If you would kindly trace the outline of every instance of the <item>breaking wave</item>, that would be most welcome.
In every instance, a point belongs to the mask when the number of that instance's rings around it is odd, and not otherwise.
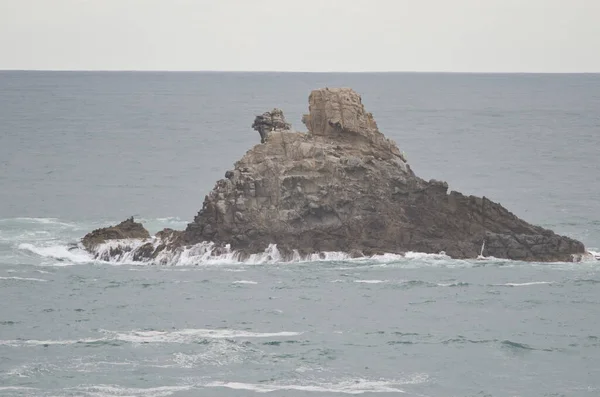
[[[139,388],[108,384],[84,385],[63,389],[63,391],[83,396],[109,397],[126,396],[161,397],[167,397],[182,392],[195,391],[199,392],[203,389],[226,388],[232,390],[263,394],[273,392],[292,391],[322,394],[343,394],[358,395],[368,393],[406,393],[400,386],[426,383],[430,378],[425,374],[415,374],[403,380],[388,380],[384,379],[372,380],[360,378],[350,378],[326,380],[295,381],[298,383],[248,383],[231,381],[195,382],[180,385]],[[0,387],[0,390],[29,392],[33,392],[37,395],[45,395],[41,389],[26,387]]]
[[[122,341],[133,343],[190,343],[198,340],[211,339],[261,338],[282,337],[299,336],[302,332],[283,331],[281,332],[263,332],[265,333],[227,329],[183,329],[172,331],[135,331],[123,333],[114,333],[109,330],[104,332],[111,334],[113,338]]]
[[[290,384],[262,383],[258,384],[235,382],[214,382],[206,384],[205,387],[229,388],[229,389],[249,391],[257,393],[266,393],[286,391],[295,391],[321,393],[357,394],[372,393],[407,393],[399,386],[414,384],[424,383],[428,381],[428,376],[424,374],[418,374],[406,380],[374,380],[360,379],[346,379],[335,382],[314,382],[302,384]]]
[[[49,281],[48,280],[35,278],[19,277],[0,277],[0,280],[5,280],[24,281],[45,282]]]
[[[555,283],[551,281],[534,281],[534,282],[514,283],[493,284],[490,286],[496,286],[515,287],[527,286],[540,285],[550,285]]]
[[[57,261],[51,266],[67,266],[75,264],[95,263],[141,265],[193,266],[198,265],[230,265],[237,264],[254,265],[284,263],[324,262],[364,262],[386,264],[401,262],[422,261],[445,261],[452,260],[445,253],[433,254],[410,252],[403,254],[385,254],[361,257],[354,257],[344,252],[321,252],[302,256],[295,250],[292,255],[285,256],[281,253],[275,244],[271,244],[261,253],[246,255],[234,250],[228,245],[221,247],[212,242],[204,242],[191,246],[162,251],[153,258],[146,258],[140,259],[140,253],[144,246],[150,242],[154,249],[165,242],[161,239],[154,237],[148,239],[133,239],[115,240],[107,242],[98,246],[92,255],[85,250],[81,244],[64,244],[40,245],[29,243],[22,243],[17,246],[19,250]]]
[[[256,332],[227,329],[180,329],[182,330],[166,331],[146,330],[125,332],[121,332],[102,330],[99,331],[107,336],[99,338],[88,338],[65,340],[27,340],[23,339],[9,340],[0,340],[0,346],[18,347],[33,346],[69,345],[84,344],[82,345],[101,344],[113,344],[116,342],[138,344],[165,343],[173,343],[186,344],[193,343],[210,339],[236,339],[269,338],[288,337],[301,335],[302,332],[283,331],[281,332]]]
[[[56,260],[63,263],[62,266],[67,266],[71,264],[80,264],[92,262],[93,260],[88,254],[79,247],[69,247],[66,245],[37,246],[30,243],[22,243],[17,246],[19,250],[30,252],[39,256]]]
[[[178,392],[190,390],[195,387],[191,385],[173,386],[165,386],[149,388],[134,388],[122,387],[115,385],[91,385],[89,386],[79,386],[70,390],[75,392],[80,395],[100,397],[125,396],[162,397],[168,397]]]
[[[50,225],[60,226],[67,227],[76,227],[76,225],[72,223],[64,222],[61,221],[57,218],[52,218],[30,217],[18,217],[16,218],[8,218],[0,219],[0,224],[15,223],[35,224]]]
[[[405,255],[406,258],[411,259],[427,259],[446,260],[451,259],[450,257],[446,255],[443,251],[438,254],[431,254],[425,253],[408,251]]]
[[[373,262],[383,266],[398,264],[405,266],[422,266],[424,262],[432,266],[464,267],[493,265],[512,261],[487,257],[482,257],[471,260],[454,260],[443,251],[438,253],[407,252],[403,254],[383,254],[366,257],[356,257],[344,252],[321,252],[304,256],[295,251],[290,255],[285,255],[278,249],[276,244],[271,244],[261,253],[246,255],[231,249],[230,245],[220,246],[211,242],[203,242],[190,246],[163,250],[152,258],[147,258],[148,243],[155,249],[169,242],[161,238],[112,240],[98,246],[92,254],[88,253],[81,244],[74,243],[82,232],[100,224],[75,224],[61,221],[55,218],[12,218],[0,220],[0,240],[11,243],[22,253],[30,253],[45,259],[43,266],[65,266],[95,263],[118,265],[176,265],[180,266],[245,264],[252,265],[283,263],[328,262],[349,262],[374,266]],[[143,220],[152,228],[157,230],[166,226],[179,226],[184,223],[181,219],[172,217]],[[600,260],[600,252],[590,251],[585,260]]]
[[[354,280],[355,283],[375,284],[384,283],[389,282],[387,281],[389,280],[368,279],[370,280]]]

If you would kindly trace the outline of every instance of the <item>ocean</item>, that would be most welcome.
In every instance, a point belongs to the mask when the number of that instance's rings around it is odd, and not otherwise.
[[[34,72],[0,71],[0,396],[174,396],[287,396],[396,395],[428,397],[600,396],[600,262],[570,263],[525,263],[502,260],[453,260],[442,254],[383,255],[367,259],[350,259],[340,252],[290,264],[279,261],[274,251],[240,264],[233,256],[175,261],[168,266],[99,262],[71,246],[89,231],[135,216],[153,233],[165,227],[183,229],[201,207],[205,196],[236,160],[261,139],[251,127],[254,116],[278,106],[297,131],[306,130],[300,121],[312,88],[346,86],[357,90],[384,134],[395,141],[418,176],[447,181],[451,189],[492,199],[526,220],[582,241],[590,251],[600,250],[600,75],[382,73],[378,74],[296,73]]]

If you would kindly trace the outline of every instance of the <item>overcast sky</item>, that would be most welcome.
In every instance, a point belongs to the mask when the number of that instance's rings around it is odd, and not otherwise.
[[[600,72],[600,0],[0,0],[0,69],[101,70],[211,70],[282,71],[443,71],[466,72]]]

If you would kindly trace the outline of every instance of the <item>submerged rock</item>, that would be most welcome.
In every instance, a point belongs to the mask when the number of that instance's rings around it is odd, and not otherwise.
[[[205,198],[203,207],[184,232],[170,232],[169,243],[162,248],[172,250],[206,241],[246,254],[262,253],[270,244],[275,244],[283,255],[304,255],[326,251],[344,251],[354,256],[415,251],[430,253],[444,252],[454,258],[476,258],[480,255],[528,261],[570,261],[586,252],[582,243],[526,222],[491,200],[449,191],[447,183],[434,180],[426,181],[416,176],[396,145],[380,132],[372,115],[364,110],[360,95],[348,88],[314,90],[309,96],[309,112],[302,120],[308,128],[308,133],[291,132],[282,112],[277,109],[258,117],[253,125],[261,134],[264,144],[257,145],[247,152]],[[152,251],[149,247],[137,257],[141,260],[157,255],[157,245]],[[89,251],[101,239],[84,237],[84,245]],[[100,237],[118,226],[94,232]]]

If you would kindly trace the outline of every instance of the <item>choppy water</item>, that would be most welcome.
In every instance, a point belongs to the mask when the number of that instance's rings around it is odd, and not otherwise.
[[[386,74],[377,75],[309,74],[1,73],[0,81],[0,396],[243,396],[267,394],[279,396],[363,395],[456,396],[596,396],[600,394],[600,273],[598,264],[536,264],[494,260],[460,261],[434,255],[387,256],[353,261],[336,255],[314,262],[280,263],[264,257],[247,264],[224,258],[210,262],[182,262],[172,267],[96,262],[68,246],[91,229],[137,214],[153,232],[165,227],[182,228],[200,207],[204,196],[237,158],[259,139],[249,127],[254,114],[279,105],[298,129],[310,88],[346,85],[358,90],[384,133],[396,140],[419,176],[447,180],[452,188],[498,200],[519,216],[582,240],[591,249],[600,247],[600,161],[596,151],[600,140],[600,75],[547,76]]]

